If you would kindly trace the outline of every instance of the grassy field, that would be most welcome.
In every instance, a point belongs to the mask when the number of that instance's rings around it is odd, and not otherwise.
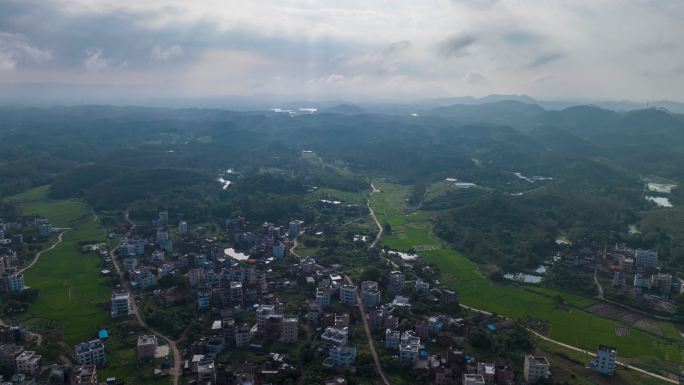
[[[164,384],[169,382],[169,378],[152,380],[152,368],[138,363],[135,351],[135,335],[116,335],[117,324],[109,315],[108,304],[112,291],[100,274],[100,257],[94,253],[83,253],[77,243],[83,241],[105,241],[105,231],[93,215],[88,205],[77,200],[47,200],[47,185],[9,198],[9,201],[19,203],[22,213],[26,215],[38,214],[47,218],[57,227],[69,227],[73,229],[64,234],[63,242],[52,250],[43,254],[37,264],[24,273],[27,285],[39,290],[38,298],[32,304],[27,313],[22,315],[21,321],[38,332],[43,324],[47,321],[59,326],[63,333],[63,339],[69,346],[96,338],[99,328],[109,329],[111,338],[105,344],[109,367],[97,371],[100,378],[112,377],[125,378],[129,384],[145,383]]]
[[[412,212],[404,202],[410,188],[382,182],[375,185],[383,191],[372,196],[372,205],[380,222],[391,224],[392,230],[381,242],[397,249],[416,248],[425,259],[438,265],[441,270],[444,284],[461,292],[461,302],[466,305],[514,318],[529,316],[549,322],[549,336],[557,340],[589,350],[594,350],[599,343],[616,346],[620,357],[637,359],[642,366],[664,368],[676,372],[682,362],[682,351],[684,343],[672,324],[662,322],[657,323],[666,338],[661,338],[631,327],[629,336],[619,338],[615,333],[617,322],[601,318],[579,309],[593,303],[593,299],[536,287],[515,287],[496,284],[482,275],[475,264],[439,240],[432,232],[428,214],[424,212]],[[558,309],[553,298],[559,294],[574,307],[570,311]]]

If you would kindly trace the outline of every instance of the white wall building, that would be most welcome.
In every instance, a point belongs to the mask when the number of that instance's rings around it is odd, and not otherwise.
[[[550,378],[549,362],[545,357],[541,356],[525,355],[524,369],[523,373],[525,382],[529,384],[533,384],[542,379]]]
[[[76,360],[79,365],[102,365],[106,364],[106,358],[104,346],[101,341],[102,340],[97,339],[87,342],[81,343],[75,346],[75,354]]]
[[[599,372],[606,375],[613,376],[615,369],[615,363],[617,356],[617,352],[615,348],[609,346],[603,345],[599,345],[597,352],[596,365],[595,369]]]

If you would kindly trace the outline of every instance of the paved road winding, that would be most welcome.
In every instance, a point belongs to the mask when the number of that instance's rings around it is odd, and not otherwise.
[[[120,245],[117,245],[111,252],[112,263],[120,280],[121,286],[129,293],[131,300],[131,309],[139,325],[151,333],[164,340],[168,345],[173,355],[174,361],[174,365],[171,373],[171,383],[174,385],[178,385],[179,381],[181,360],[180,357],[180,353],[177,346],[177,341],[170,338],[164,335],[158,331],[150,327],[140,313],[136,304],[133,293],[127,280],[125,279],[123,270],[120,267],[117,259],[116,252]],[[136,226],[135,223],[130,220],[128,211],[126,211],[124,216],[126,221],[131,225],[126,235],[127,238]]]
[[[616,360],[616,364],[625,368],[630,369],[653,378],[675,384],[679,384],[679,381],[663,376]],[[555,340],[540,334],[533,330],[528,328],[528,330],[536,336],[546,341],[565,348],[592,356],[596,356],[596,354],[574,346]],[[370,199],[367,202],[370,213],[379,229],[379,233],[378,236],[371,247],[378,242],[382,233],[382,229],[370,205]],[[493,313],[461,304],[460,307],[487,315],[493,315]],[[599,293],[602,298],[603,295],[603,291],[601,286],[598,281],[596,274],[594,278],[599,289]],[[380,192],[371,183],[372,193]],[[497,316],[503,319],[510,319],[499,315]],[[367,327],[367,323],[363,324]]]

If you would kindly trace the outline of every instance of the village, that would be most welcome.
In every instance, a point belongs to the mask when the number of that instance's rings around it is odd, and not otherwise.
[[[531,343],[527,342],[529,352],[521,352],[518,363],[492,353],[479,358],[476,351],[469,351],[475,338],[530,338],[526,329],[515,321],[459,307],[459,293],[443,286],[431,275],[423,279],[430,266],[413,269],[419,256],[380,250],[370,244],[371,236],[357,235],[348,241],[368,249],[364,257],[375,267],[373,280],[347,274],[342,264],[325,265],[314,256],[301,256],[296,252],[297,240],[310,231],[302,219],[280,224],[265,223],[254,227],[243,217],[227,219],[223,230],[231,240],[230,247],[220,246],[216,236],[207,236],[201,227],[193,229],[184,219],[171,225],[168,211],[162,211],[149,227],[130,230],[111,251],[103,244],[87,245],[99,254],[102,264],[101,275],[110,278],[112,293],[109,308],[112,319],[128,319],[143,311],[150,319],[149,309],[185,309],[189,324],[195,319],[192,339],[185,339],[180,351],[182,379],[187,384],[267,384],[286,383],[306,375],[309,383],[352,384],[364,378],[375,378],[384,371],[397,372],[408,378],[419,378],[426,383],[475,385],[488,384],[505,385],[543,382],[552,377],[552,368],[544,356],[534,355]],[[36,338],[22,325],[1,327],[0,362],[10,383],[24,385],[40,383],[44,377],[51,384],[119,384],[126,379],[98,377],[98,369],[107,367],[108,340],[112,331],[98,330],[96,338],[75,344],[70,366],[46,362],[31,348]],[[174,369],[168,344],[159,335],[142,333],[137,336],[135,352],[139,361],[151,362],[155,378],[168,377]],[[601,344],[597,351],[598,359],[592,363],[595,370],[610,376],[614,373],[617,351]],[[18,274],[5,273],[3,291],[20,292],[27,289]],[[3,251],[3,261],[11,261],[11,248]],[[122,285],[116,280],[117,270],[125,280]],[[39,229],[47,223],[39,219],[36,223]],[[109,238],[120,237],[114,230]],[[3,267],[11,272],[11,262]]]

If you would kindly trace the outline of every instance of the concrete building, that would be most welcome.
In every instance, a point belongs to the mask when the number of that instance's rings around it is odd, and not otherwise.
[[[645,269],[655,269],[657,266],[658,255],[656,251],[648,250],[643,250],[639,249],[635,251],[635,255],[634,259],[636,270],[642,271]]]
[[[463,374],[462,384],[465,385],[486,385],[485,380],[483,376],[478,374]]]
[[[76,360],[79,365],[106,365],[106,358],[104,346],[101,340],[96,339],[91,341],[80,343],[75,346],[75,354]]]
[[[235,327],[235,347],[244,347],[249,346],[251,339],[251,328],[249,324],[244,323]]]
[[[637,272],[634,276],[634,280],[633,282],[634,288],[639,289],[650,289],[651,281],[649,277],[645,275],[638,273]]]
[[[496,368],[494,364],[490,363],[480,362],[477,366],[477,374],[482,375],[485,381],[485,384],[490,385],[496,385]]]
[[[215,365],[213,360],[203,360],[198,362],[196,367],[197,381],[198,384],[214,384],[216,381],[216,370]]]
[[[340,347],[346,345],[348,341],[348,329],[344,328],[340,329],[332,327],[327,327],[324,332],[321,336],[321,341],[320,345],[322,349],[327,350],[335,346]]]
[[[72,384],[85,385],[97,385],[98,383],[97,370],[96,365],[83,365],[75,368],[73,376]]]
[[[231,303],[235,305],[242,305],[243,301],[243,287],[242,283],[235,281],[231,281],[229,287],[230,285],[229,292],[229,298]]]
[[[23,291],[28,287],[26,287],[23,274],[12,274],[7,277],[7,287],[9,291],[19,292]]]
[[[385,338],[384,342],[385,348],[390,349],[398,349],[399,347],[400,342],[401,338],[401,334],[400,331],[396,330],[386,329],[385,334]]]
[[[404,283],[404,274],[400,271],[393,271],[389,273],[388,280],[388,294],[392,297],[396,295],[400,295],[403,293]]]
[[[355,361],[356,355],[356,348],[352,346],[335,346],[329,349],[329,358],[335,368],[347,368],[353,365]]]
[[[20,373],[32,376],[36,375],[40,369],[42,356],[35,353],[35,351],[24,351],[16,357],[15,362],[15,366],[18,373]]]
[[[334,326],[337,328],[342,328],[349,327],[349,313],[342,313],[344,314],[335,315],[334,320]]]
[[[357,296],[358,290],[357,286],[353,285],[342,285],[340,288],[340,303],[348,305],[356,305],[357,301]]]
[[[188,225],[186,221],[180,221],[178,227],[178,233],[181,235],[186,235],[188,232]]]
[[[161,224],[165,224],[168,223],[169,217],[168,211],[159,211],[159,216],[158,220]]]
[[[408,364],[412,366],[417,362],[419,357],[420,343],[420,338],[416,336],[413,331],[405,331],[401,336],[399,347],[399,358],[400,362],[404,364]]]
[[[615,363],[617,356],[617,352],[615,348],[609,346],[603,345],[599,345],[597,352],[596,363],[595,370],[603,374],[610,376],[614,375],[615,367]]]
[[[274,244],[272,247],[272,254],[274,258],[279,259],[284,257],[286,248],[285,244],[281,243]]]
[[[668,295],[672,292],[672,283],[673,277],[669,274],[664,274],[660,273],[660,274],[651,275],[650,284],[651,289],[657,289],[661,294]]]
[[[289,343],[293,343],[298,341],[298,329],[299,325],[297,317],[283,317],[282,326],[282,331],[280,339],[281,342]]]
[[[42,237],[46,237],[52,234],[53,228],[51,224],[49,222],[45,221],[44,223],[40,223],[37,227],[38,235]]]
[[[129,272],[131,280],[140,290],[144,290],[155,285],[155,278],[150,269],[146,268],[138,269]]]
[[[441,292],[442,292],[441,299],[442,304],[449,305],[458,305],[459,303],[459,294],[456,292],[452,290],[448,289],[442,289]]]
[[[366,281],[361,284],[362,300],[364,307],[368,308],[372,308],[380,304],[381,300],[381,294],[379,288],[378,283],[373,281]]]
[[[416,293],[423,295],[428,293],[430,287],[429,283],[423,281],[417,280],[416,279],[415,286]]]
[[[275,313],[274,305],[260,305],[256,311],[256,315],[257,329],[260,331],[264,330],[266,323],[268,317],[277,313]]]
[[[297,236],[301,233],[304,222],[301,220],[294,220],[289,222],[289,234],[290,238],[293,238]]]
[[[163,250],[156,249],[151,255],[150,259],[155,262],[164,262],[165,260],[165,254]]]
[[[113,292],[111,299],[111,314],[112,318],[124,317],[129,315],[130,305],[130,297],[129,293],[125,292]]]
[[[525,382],[529,384],[533,384],[537,382],[542,379],[550,378],[550,366],[548,361],[545,357],[541,356],[526,355],[525,357],[523,374]]]
[[[310,257],[305,257],[300,260],[300,266],[302,273],[306,274],[310,274],[314,272],[316,262],[314,258]]]
[[[144,249],[147,244],[147,240],[138,238],[128,238],[125,242],[125,249],[128,256],[135,257],[141,256],[144,252]]]
[[[324,309],[330,306],[331,291],[330,288],[326,287],[316,288],[316,293],[315,295],[316,301],[321,308],[322,309]]]
[[[211,289],[207,288],[199,288],[197,291],[197,308],[198,310],[202,310],[210,307],[211,303]]]
[[[154,335],[142,335],[138,337],[137,348],[138,359],[147,358],[153,358],[156,353],[158,345],[157,337]]]
[[[133,258],[125,258],[122,263],[123,268],[124,272],[128,272],[132,271],[136,269],[138,265],[138,263],[137,259]]]

